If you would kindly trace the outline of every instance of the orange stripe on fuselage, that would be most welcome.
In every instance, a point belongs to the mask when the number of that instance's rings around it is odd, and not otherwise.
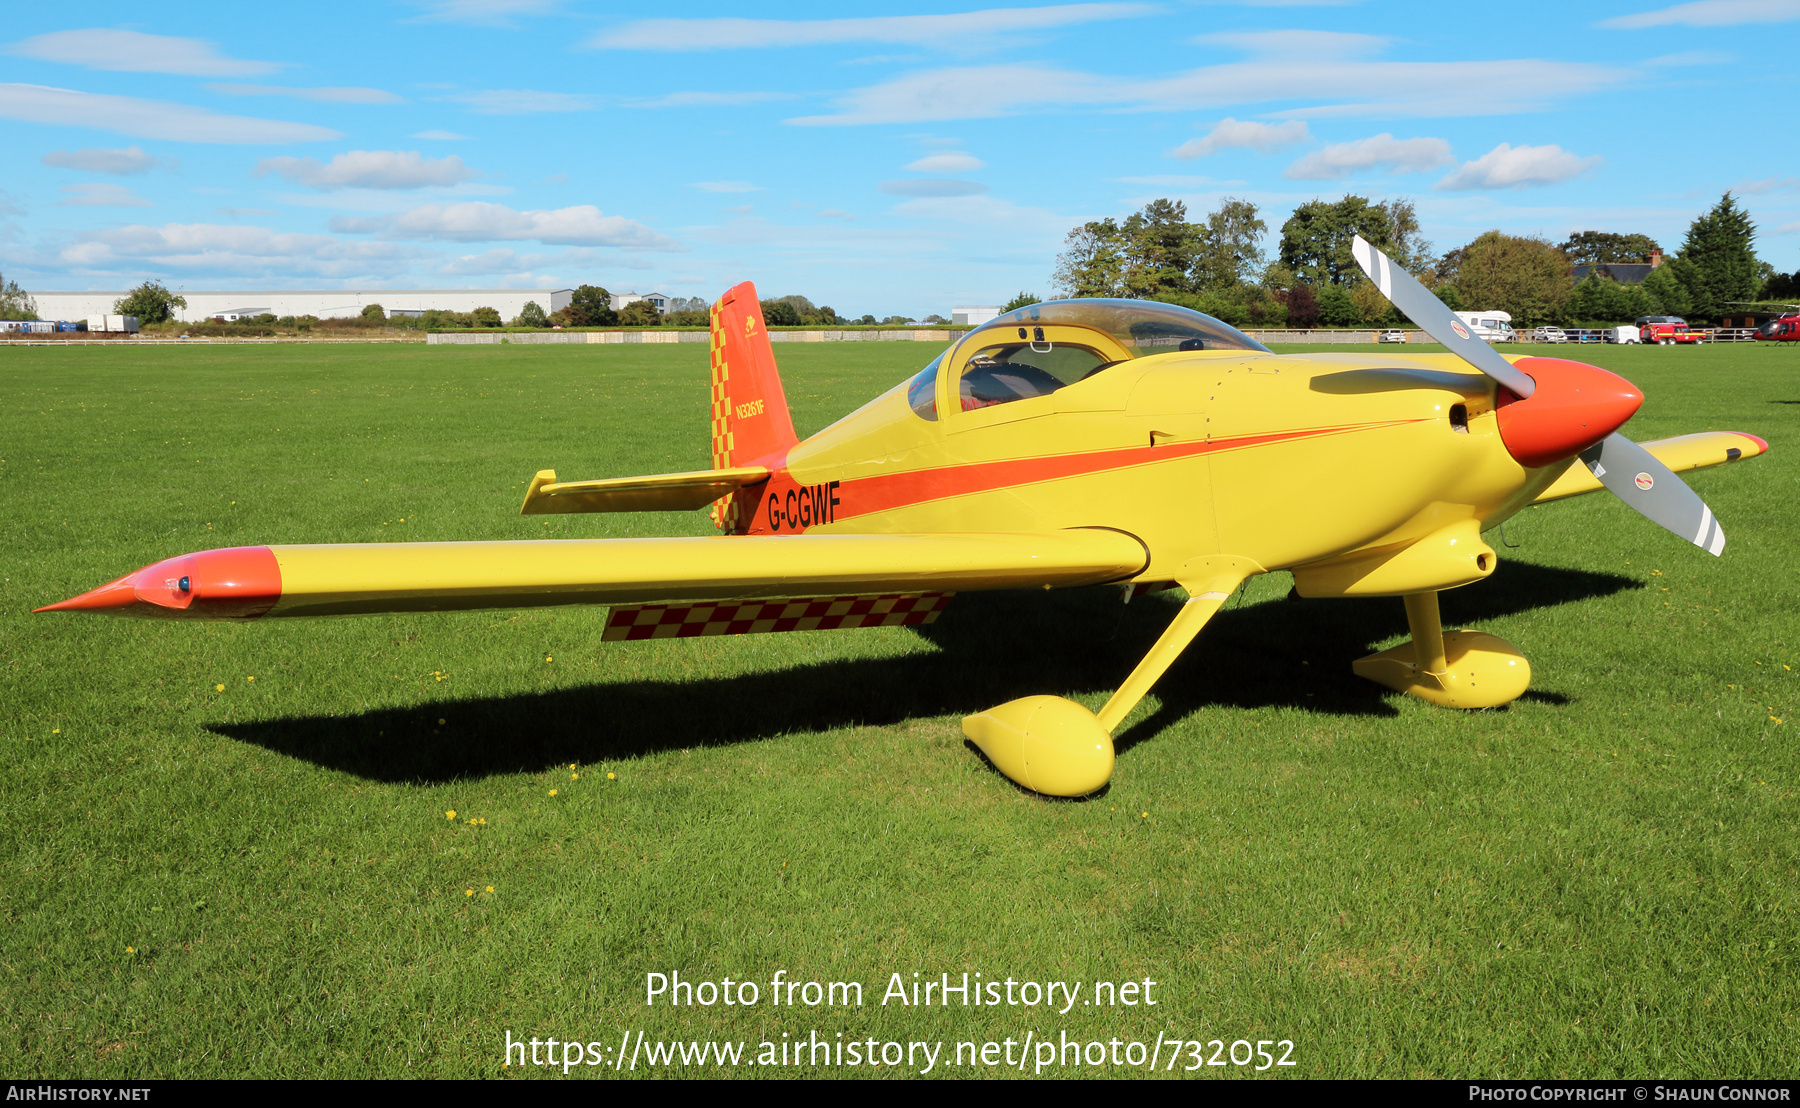
[[[836,498],[828,519],[809,520],[805,525],[784,517],[778,526],[764,507],[767,496],[783,497],[787,491],[801,485],[787,470],[780,470],[764,487],[758,499],[751,532],[805,531],[818,522],[832,522],[934,501],[1006,488],[1163,463],[1213,453],[1402,425],[1422,420],[1410,419],[1275,432],[1206,440],[964,464],[833,481],[830,494]]]

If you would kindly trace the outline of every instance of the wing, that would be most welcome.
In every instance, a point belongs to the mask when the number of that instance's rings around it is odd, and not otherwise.
[[[167,618],[244,618],[533,607],[573,604],[611,605],[1073,586],[1123,580],[1142,572],[1150,558],[1140,540],[1121,532],[1097,527],[1043,533],[744,536],[677,538],[267,546],[207,551],[171,558],[44,610],[87,610]]]
[[[1768,449],[1767,441],[1745,433],[1712,431],[1691,434],[1638,444],[1674,472],[1710,467],[1760,455]],[[1569,467],[1558,480],[1533,500],[1534,505],[1598,491],[1604,487],[1586,465],[1574,464]]]

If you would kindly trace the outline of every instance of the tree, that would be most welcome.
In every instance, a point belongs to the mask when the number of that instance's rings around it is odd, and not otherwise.
[[[1717,205],[1692,223],[1678,258],[1693,265],[1692,278],[1683,281],[1692,300],[1692,312],[1699,317],[1717,316],[1731,302],[1752,300],[1760,284],[1757,260],[1753,248],[1755,226],[1728,190]],[[1675,277],[1683,279],[1685,271],[1676,270]]]
[[[1653,270],[1639,286],[1650,301],[1651,310],[1642,314],[1672,315],[1685,317],[1693,311],[1693,302],[1683,275],[1692,280],[1692,264],[1681,258],[1676,258]]]
[[[1320,318],[1320,309],[1316,296],[1311,288],[1303,284],[1295,284],[1285,292],[1284,300],[1287,311],[1287,321],[1289,326],[1300,329],[1310,329],[1318,323]]]
[[[1086,223],[1071,230],[1065,240],[1065,249],[1058,257],[1051,283],[1068,297],[1116,297],[1124,295],[1123,276],[1125,261],[1119,226],[1111,218]]]
[[[1191,287],[1189,274],[1197,259],[1201,240],[1196,227],[1187,222],[1185,203],[1159,198],[1147,204],[1143,210],[1128,217],[1121,226],[1125,249],[1125,265],[1122,278],[1126,297],[1154,299],[1158,294],[1188,291]]]
[[[1661,312],[1640,285],[1625,286],[1616,281],[1592,273],[1576,286],[1562,308],[1564,317],[1573,323],[1607,325],[1628,322],[1640,316],[1655,314],[1679,314]]]
[[[1358,234],[1410,273],[1421,273],[1429,266],[1430,245],[1422,239],[1412,202],[1398,199],[1375,204],[1361,196],[1347,195],[1335,204],[1317,200],[1299,206],[1282,228],[1279,261],[1303,281],[1314,286],[1356,283],[1363,278],[1351,252],[1352,238]]]
[[[1768,279],[1761,294],[1763,298],[1773,300],[1790,300],[1800,296],[1800,270],[1791,275],[1777,273]]]
[[[473,325],[479,327],[498,327],[502,325],[502,318],[498,310],[490,306],[479,306],[471,311],[470,318]]]
[[[378,303],[371,303],[363,308],[360,313],[360,319],[373,323],[385,323],[387,317],[385,309]]]
[[[1020,308],[1041,302],[1041,297],[1029,292],[1021,291],[1005,304],[1000,310],[1002,315]]]
[[[1661,253],[1661,248],[1656,241],[1643,234],[1622,234],[1593,231],[1580,231],[1572,234],[1558,248],[1576,265],[1649,262],[1651,253]]]
[[[171,319],[177,309],[185,310],[187,306],[186,298],[170,291],[159,280],[148,280],[114,303],[114,312],[123,315],[135,316],[144,325],[166,322]]]
[[[548,318],[542,307],[536,301],[527,301],[522,307],[516,322],[518,326],[540,328],[548,325]]]
[[[569,305],[564,310],[570,326],[609,326],[617,323],[617,317],[611,306],[611,294],[605,288],[583,284],[572,293]]]
[[[1379,327],[1387,324],[1393,319],[1394,311],[1392,304],[1371,281],[1362,281],[1350,287],[1351,299],[1358,316],[1358,322],[1373,327]]]
[[[37,307],[33,298],[15,281],[8,281],[0,274],[0,319],[15,320],[35,320],[37,316]]]
[[[1357,325],[1361,320],[1360,313],[1348,288],[1341,284],[1327,284],[1317,290],[1317,302],[1320,322],[1330,327],[1347,327]]]
[[[1496,230],[1483,234],[1467,246],[1454,282],[1463,302],[1474,305],[1473,311],[1502,310],[1510,313],[1516,324],[1532,325],[1557,319],[1570,293],[1570,266],[1565,255],[1543,238],[1506,235]]]
[[[626,305],[618,314],[618,321],[622,326],[645,327],[653,327],[662,325],[664,319],[658,309],[647,300],[638,300]]]
[[[1267,229],[1254,203],[1226,196],[1218,209],[1208,215],[1197,253],[1190,270],[1190,281],[1194,288],[1205,290],[1224,290],[1240,284],[1254,283],[1266,264],[1260,242]]]
[[[764,323],[768,326],[798,326],[802,324],[799,310],[788,298],[761,301]]]

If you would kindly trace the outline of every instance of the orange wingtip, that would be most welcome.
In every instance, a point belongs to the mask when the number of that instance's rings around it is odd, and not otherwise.
[[[280,565],[270,547],[258,546],[205,551],[162,560],[93,590],[35,611],[99,611],[113,614],[159,618],[253,618],[269,611],[282,596]]]

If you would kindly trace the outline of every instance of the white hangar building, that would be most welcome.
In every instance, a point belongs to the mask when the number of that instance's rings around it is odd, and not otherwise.
[[[390,317],[401,314],[415,316],[428,309],[466,312],[482,306],[496,309],[504,320],[516,317],[527,301],[535,301],[547,314],[568,306],[573,290],[567,289],[336,290],[174,290],[187,299],[188,309],[177,312],[177,318],[187,323],[216,317],[232,318],[270,313],[278,317],[311,315],[320,318],[359,316],[366,305],[379,303]],[[32,293],[42,320],[79,320],[115,311],[114,303],[128,295],[128,290],[112,291],[49,291]]]

